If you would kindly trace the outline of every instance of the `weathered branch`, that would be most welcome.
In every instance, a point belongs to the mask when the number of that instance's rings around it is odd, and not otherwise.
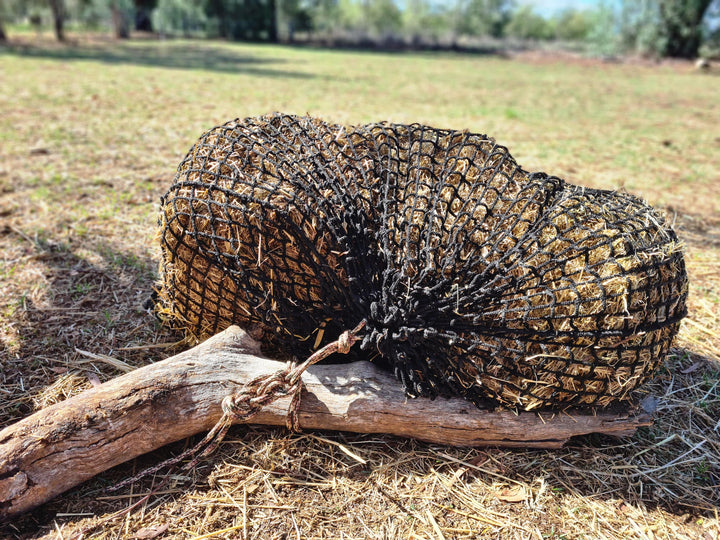
[[[222,399],[256,376],[278,370],[283,364],[259,357],[259,345],[237,327],[232,327],[202,344],[166,360],[139,369],[38,412],[0,432],[0,521],[29,510],[101,472],[123,462],[172,442],[210,429],[220,419]],[[572,436],[596,432],[620,436],[631,435],[636,428],[651,423],[647,414],[632,415],[615,413],[579,414],[524,413],[517,415],[508,411],[483,411],[460,399],[408,400],[395,379],[367,361],[350,364],[313,366],[304,374],[305,390],[298,414],[302,428],[394,434],[436,443],[462,446],[559,447]],[[284,425],[289,397],[270,405],[251,420],[254,424]]]

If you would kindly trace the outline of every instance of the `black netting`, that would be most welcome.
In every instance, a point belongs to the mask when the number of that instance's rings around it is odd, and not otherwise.
[[[571,186],[558,178],[522,170],[504,148],[483,135],[412,125],[373,124],[348,128],[304,117],[276,115],[231,121],[204,134],[181,163],[173,185],[162,200],[163,277],[161,310],[175,325],[202,339],[236,323],[246,328],[276,354],[304,357],[363,320],[367,323],[360,354],[394,370],[411,396],[461,395],[480,405],[485,399],[526,409],[542,406],[603,405],[628,396],[664,358],[686,310],[687,278],[676,236],[655,211],[634,196]]]

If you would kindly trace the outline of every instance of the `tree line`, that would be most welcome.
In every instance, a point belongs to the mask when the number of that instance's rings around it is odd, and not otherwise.
[[[63,41],[66,26],[94,29],[110,27],[118,38],[128,38],[132,30],[152,31],[164,36],[195,37],[277,42],[310,41],[329,44],[353,44],[369,46],[459,47],[478,42],[482,38],[531,42],[561,41],[584,44],[589,51],[605,55],[636,53],[658,56],[696,57],[703,46],[709,52],[720,51],[720,0],[623,0],[611,4],[601,0],[595,9],[567,9],[548,17],[515,0],[4,0],[0,0],[0,40],[7,39],[3,24],[27,24],[39,28],[50,22],[57,38]]]

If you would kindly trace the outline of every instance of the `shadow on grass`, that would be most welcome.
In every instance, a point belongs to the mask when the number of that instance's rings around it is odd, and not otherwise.
[[[59,45],[52,43],[36,43],[17,40],[0,49],[0,53],[11,54],[20,57],[50,59],[64,61],[94,61],[108,64],[131,65],[187,70],[201,70],[252,75],[266,77],[295,78],[303,79],[314,78],[313,74],[287,69],[274,68],[270,66],[287,64],[288,60],[281,58],[264,58],[253,56],[237,48],[221,47],[211,42],[173,42],[135,41],[127,43],[110,42],[104,43]]]
[[[170,349],[152,347],[152,343],[177,341],[177,337],[164,329],[146,307],[156,280],[157,262],[148,255],[120,249],[105,238],[79,245],[41,234],[29,236],[10,227],[0,227],[0,238],[23,249],[27,273],[35,278],[30,281],[19,275],[2,276],[12,282],[12,301],[4,307],[0,304],[0,323],[13,331],[0,333],[0,429],[30,415],[37,410],[63,400],[98,381],[103,382],[120,375],[126,370],[116,367],[123,364],[130,369],[164,358]],[[41,530],[51,531],[57,513],[62,512],[65,505],[61,496],[12,523],[0,523],[0,538],[33,538]],[[110,356],[122,363],[118,364],[84,356],[79,350]],[[7,494],[0,484],[0,503]]]
[[[5,323],[14,330],[12,338],[0,335],[0,387],[3,391],[0,403],[0,428],[34,412],[37,403],[45,403],[48,390],[67,374],[93,372],[104,381],[121,373],[111,365],[98,362],[94,365],[79,353],[77,349],[114,356],[131,366],[138,367],[156,359],[152,349],[126,352],[118,350],[128,346],[152,344],[163,331],[153,315],[147,312],[144,305],[150,296],[154,285],[157,263],[148,256],[118,250],[102,243],[81,246],[92,253],[92,261],[77,253],[72,246],[45,237],[23,238],[35,281],[19,284],[12,308],[4,313]],[[60,388],[57,399],[62,400],[72,388]],[[31,293],[37,286],[42,291],[40,295]]]
[[[702,250],[720,248],[720,217],[711,217],[696,213],[692,213],[685,210],[680,211],[670,208],[668,213],[675,218],[675,227],[682,240],[692,247]]]

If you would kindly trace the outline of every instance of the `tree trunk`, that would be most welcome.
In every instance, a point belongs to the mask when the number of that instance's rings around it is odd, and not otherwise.
[[[4,25],[2,19],[0,19],[0,43],[4,43],[7,42],[7,36],[4,29]]]
[[[0,522],[29,510],[105,470],[174,441],[208,430],[221,418],[220,401],[257,376],[272,373],[284,367],[282,363],[259,357],[259,345],[237,327],[232,327],[194,348],[159,363],[143,367],[40,411],[0,431]],[[502,410],[480,410],[462,399],[408,399],[396,379],[367,361],[348,364],[314,365],[302,376],[305,386],[298,417],[301,428],[393,434],[446,445],[557,448],[573,436],[597,432],[617,436],[629,436],[640,426],[650,425],[648,413],[630,413],[626,411],[514,413]],[[260,424],[285,425],[289,396],[265,407],[251,422]]]
[[[713,0],[660,0],[661,33],[666,40],[664,51],[665,56],[685,58],[697,58],[702,36],[702,23],[705,13]]]
[[[130,37],[129,32],[130,25],[126,13],[117,7],[117,1],[113,1],[111,4],[112,19],[115,37],[118,39],[127,39]]]
[[[64,0],[49,0],[50,7],[52,12],[54,23],[55,34],[58,41],[62,42],[65,40],[64,31]]]

